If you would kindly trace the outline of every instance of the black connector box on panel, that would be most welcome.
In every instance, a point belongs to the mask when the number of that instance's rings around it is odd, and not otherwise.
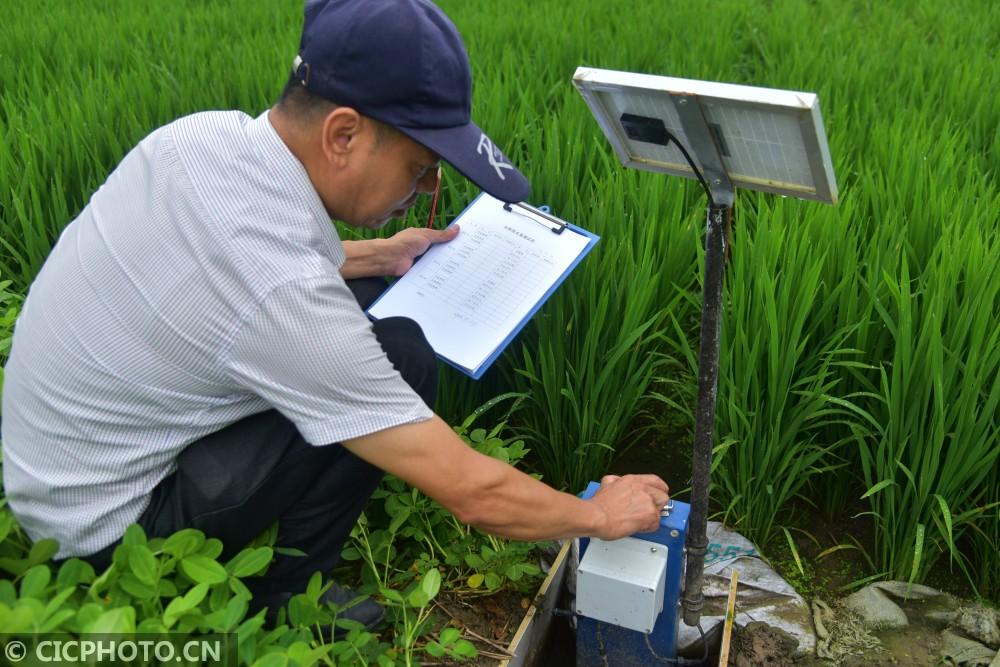
[[[666,146],[669,142],[669,135],[662,119],[625,113],[619,119],[627,137],[634,140]]]

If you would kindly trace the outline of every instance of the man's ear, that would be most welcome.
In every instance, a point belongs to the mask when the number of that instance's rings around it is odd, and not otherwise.
[[[359,139],[364,125],[362,115],[353,108],[341,106],[333,110],[324,118],[322,127],[321,144],[324,156],[329,163],[341,166],[345,164],[352,153],[358,150]]]

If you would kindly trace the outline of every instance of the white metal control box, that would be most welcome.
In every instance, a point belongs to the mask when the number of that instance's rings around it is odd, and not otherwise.
[[[636,538],[627,537],[610,542],[595,538],[591,539],[578,568],[576,599],[577,614],[645,633],[651,632],[663,607],[668,553],[664,545]]]

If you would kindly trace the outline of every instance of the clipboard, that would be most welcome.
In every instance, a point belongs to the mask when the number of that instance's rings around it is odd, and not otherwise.
[[[419,323],[438,358],[474,379],[480,379],[527,323],[597,243],[599,236],[525,203],[506,204],[482,192],[453,222],[463,229],[452,242],[432,246],[407,273],[392,284],[366,311],[372,320],[395,316],[409,317]]]

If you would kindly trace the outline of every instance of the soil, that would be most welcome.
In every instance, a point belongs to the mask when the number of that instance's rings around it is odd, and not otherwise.
[[[442,616],[445,625],[451,625],[461,630],[464,637],[475,645],[479,653],[477,659],[460,663],[442,662],[422,662],[424,666],[452,664],[495,667],[498,661],[510,657],[506,650],[531,603],[531,599],[517,592],[504,590],[488,596],[467,594],[441,593],[435,601],[435,611]]]
[[[788,667],[795,664],[790,657],[794,652],[798,644],[798,640],[786,632],[760,622],[751,622],[741,629],[734,629],[729,660],[728,664],[737,667]]]

